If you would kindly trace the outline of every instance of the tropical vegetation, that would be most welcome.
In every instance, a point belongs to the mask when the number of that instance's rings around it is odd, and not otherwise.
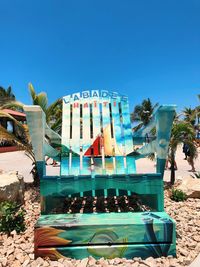
[[[198,155],[197,152],[197,147],[195,141],[195,130],[193,126],[190,122],[185,121],[181,121],[176,118],[175,118],[173,123],[169,148],[169,155],[168,157],[170,161],[171,165],[171,175],[170,180],[173,185],[175,181],[175,157],[178,146],[179,145],[184,143],[187,145],[190,152],[190,156],[193,161]]]
[[[134,130],[138,130],[139,129],[143,126],[147,125],[149,122],[155,110],[159,103],[153,104],[149,98],[146,99],[144,99],[141,104],[136,105],[132,113],[131,114],[131,121],[134,123],[138,123],[134,128]]]
[[[35,90],[32,84],[30,82],[29,85],[29,90],[32,100],[32,104],[35,105],[39,105],[42,109],[44,112],[46,116],[46,121],[50,128],[59,133],[61,132],[62,116],[62,99],[58,99],[50,105],[48,105],[48,98],[46,93],[45,92],[41,92],[38,94],[36,94]]]
[[[185,143],[190,151],[190,157],[192,161],[198,156],[197,151],[196,134],[197,128],[199,131],[200,125],[199,126],[200,119],[200,105],[192,109],[191,107],[185,108],[181,114],[176,114],[176,117],[174,119],[171,133],[171,137],[169,147],[169,152],[168,159],[171,164],[170,170],[171,168],[171,172],[170,181],[173,185],[175,181],[175,169],[176,151],[179,145]],[[155,110],[159,103],[153,104],[149,98],[148,99],[143,100],[141,104],[135,106],[134,110],[131,114],[131,119],[132,123],[137,124],[133,128],[133,132],[148,124]],[[155,135],[155,127],[151,133],[151,134]],[[198,95],[198,99],[200,100],[200,95]],[[151,154],[151,159],[154,159]]]
[[[183,142],[187,144],[190,150],[191,158],[194,159],[197,157],[197,148],[195,140],[196,135],[195,131],[199,129],[200,115],[200,106],[199,104],[196,108],[186,107],[181,114],[177,114],[174,120],[172,130],[169,148],[169,157],[171,164],[171,183],[173,184],[175,180],[175,158],[177,147]],[[26,151],[27,155],[32,159],[34,167],[32,171],[34,176],[37,176],[37,172],[35,166],[35,160],[31,145],[27,127],[19,122],[5,110],[7,108],[23,112],[23,104],[17,101],[10,85],[7,89],[0,86],[0,117],[5,117],[14,122],[17,130],[14,134],[7,131],[6,128],[0,125],[0,145],[6,142],[17,145],[17,146]],[[48,98],[45,92],[36,93],[35,89],[30,82],[28,86],[33,105],[39,105],[45,113],[47,124],[55,131],[59,133],[61,132],[62,118],[62,103],[61,99],[57,99],[54,103],[48,105]],[[143,100],[141,104],[136,105],[131,115],[131,120],[135,125],[133,129],[135,131],[148,124],[151,118],[159,103],[153,104],[149,98]],[[155,135],[155,128],[151,133],[151,135]],[[200,100],[200,95],[198,95],[198,99]]]
[[[173,188],[172,190],[171,197],[170,197],[172,200],[177,202],[184,201],[187,199],[187,195],[181,190],[179,189],[175,189]]]
[[[25,229],[25,217],[24,219],[25,214],[25,210],[20,205],[15,202],[12,202],[4,201],[0,203],[0,232],[3,232],[9,234],[14,230],[18,233],[23,232]]]
[[[25,150],[26,155],[32,160],[33,164],[33,169],[30,171],[33,175],[35,185],[39,184],[39,178],[37,173],[36,164],[35,158],[33,153],[28,130],[27,125],[22,124],[18,121],[11,115],[6,111],[9,109],[23,112],[23,104],[17,101],[10,85],[7,89],[0,87],[0,117],[12,121],[15,125],[15,132],[14,134],[10,132],[6,129],[6,125],[0,125],[0,145],[16,145],[20,149]],[[32,84],[30,82],[29,86],[29,90],[33,105],[39,105],[43,110],[45,112],[47,124],[55,131],[59,133],[61,132],[62,110],[62,104],[61,99],[56,100],[55,102],[48,106],[48,101],[47,94],[44,92],[37,94]]]
[[[24,145],[28,142],[28,138],[27,127],[16,120],[13,116],[9,114],[7,110],[8,108],[13,110],[22,111],[23,111],[23,104],[17,101],[16,100],[14,93],[13,94],[12,89],[10,86],[6,89],[0,86],[0,116],[2,123],[0,126],[0,145],[9,144],[15,144],[20,147],[24,148]],[[14,135],[5,129],[7,125],[6,126],[3,122],[6,121],[11,121],[14,123],[15,127],[15,135]]]

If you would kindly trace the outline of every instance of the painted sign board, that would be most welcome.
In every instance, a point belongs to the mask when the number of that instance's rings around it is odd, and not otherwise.
[[[97,174],[121,174],[127,172],[127,167],[126,156],[133,151],[133,143],[128,102],[128,98],[115,92],[110,92],[106,90],[94,90],[90,91],[85,91],[69,95],[63,97],[63,113],[62,136],[63,151],[64,150],[69,152],[68,159],[64,158],[65,164],[62,164],[61,174],[65,175],[70,174],[91,174],[92,171]],[[133,159],[133,163],[129,165],[129,171],[135,172],[135,164]]]

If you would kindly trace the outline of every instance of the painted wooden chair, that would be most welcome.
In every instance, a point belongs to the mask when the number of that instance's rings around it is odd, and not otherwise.
[[[29,128],[38,169],[40,176],[41,206],[41,215],[35,227],[35,256],[49,256],[52,260],[61,257],[83,258],[89,256],[110,258],[119,257],[132,258],[138,256],[143,258],[176,255],[175,223],[164,211],[163,177],[173,119],[175,112],[175,106],[160,106],[147,126],[134,133],[131,127],[128,100],[125,96],[103,90],[92,90],[63,97],[62,138],[46,125],[45,115],[39,106],[25,106]],[[157,160],[156,173],[136,173],[136,160],[146,156],[155,152]],[[45,156],[49,156],[60,162],[60,176],[47,176],[45,172]],[[56,150],[55,145],[61,148]],[[152,129],[157,134],[152,134]]]

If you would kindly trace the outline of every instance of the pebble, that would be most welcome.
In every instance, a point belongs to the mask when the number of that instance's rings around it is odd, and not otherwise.
[[[88,258],[84,258],[86,259],[82,259],[81,262],[76,266],[79,267],[86,267],[88,262]]]
[[[67,260],[66,261],[65,259],[63,263],[64,267],[74,267],[74,266],[71,261]]]
[[[26,260],[25,260],[22,266],[23,267],[25,267],[29,264],[30,260],[28,259]]]

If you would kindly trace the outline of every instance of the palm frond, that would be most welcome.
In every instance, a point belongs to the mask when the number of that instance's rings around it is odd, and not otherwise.
[[[46,113],[47,108],[48,104],[47,94],[44,92],[39,93],[36,97],[36,103],[33,103],[37,105],[38,105],[42,108],[45,113]]]
[[[36,94],[33,86],[32,83],[29,83],[28,85],[29,91],[31,95],[33,101],[33,103],[36,97]]]
[[[61,117],[57,119],[56,122],[51,125],[51,129],[60,134],[61,134],[62,126],[62,117]]]
[[[131,114],[131,120],[132,122],[139,121],[143,123],[143,125],[147,125],[151,119],[154,111],[158,105],[158,103],[157,103],[153,105],[150,99],[148,98],[146,99],[144,99],[140,105],[136,105],[133,112]]]
[[[21,141],[13,134],[7,131],[4,127],[0,125],[0,144],[8,143],[17,145],[20,149],[25,150],[29,149],[30,147],[30,145],[25,144]]]
[[[9,98],[15,100],[15,95],[13,94],[11,86],[9,86],[6,91],[8,96],[11,97]]]
[[[170,143],[169,145],[171,150],[176,151],[179,144],[184,143],[182,142],[187,143],[190,149],[191,155],[194,159],[197,155],[197,148],[195,144],[195,132],[194,128],[189,122],[181,121],[179,122],[174,122],[173,124],[171,136]]]
[[[11,115],[6,112],[5,112],[2,110],[0,110],[0,117],[2,117],[7,118],[15,123],[15,126],[17,126],[16,131],[18,132],[18,136],[22,136],[20,137],[26,141],[24,142],[28,142],[29,139],[30,141],[30,137],[27,130],[26,131],[26,126],[22,124],[18,121]]]
[[[48,107],[46,110],[46,118],[48,123],[50,121],[52,116],[55,117],[57,114],[59,118],[60,116],[61,118],[61,114],[58,114],[59,112],[62,113],[62,99],[58,98],[60,99],[58,99],[50,105]]]
[[[10,101],[6,103],[5,102],[0,105],[0,108],[3,109],[8,109],[6,108],[19,111],[23,111],[23,108],[24,104],[18,101]]]

